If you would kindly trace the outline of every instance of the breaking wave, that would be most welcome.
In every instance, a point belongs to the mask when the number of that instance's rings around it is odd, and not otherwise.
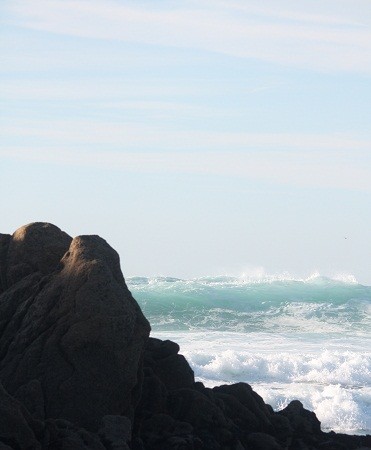
[[[142,277],[132,277],[127,280],[128,285],[152,325],[152,334],[160,338],[174,340],[180,344],[182,353],[186,356],[195,372],[196,378],[209,386],[240,381],[249,383],[270,404],[276,409],[284,408],[292,399],[300,399],[308,409],[314,410],[321,421],[323,429],[349,433],[371,434],[371,287],[359,284],[352,276],[346,275],[328,278],[315,274],[305,279],[295,279],[286,275],[270,277],[260,273],[258,277],[235,276],[205,277],[189,280],[167,277],[150,278]]]

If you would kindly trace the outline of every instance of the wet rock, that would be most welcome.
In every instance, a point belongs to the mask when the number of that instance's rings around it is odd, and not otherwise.
[[[260,396],[252,390],[251,386],[246,383],[238,383],[231,385],[224,385],[213,388],[213,392],[226,394],[233,397],[247,409],[259,422],[259,427],[261,431],[272,431],[273,427],[271,421],[271,412]]]
[[[314,413],[305,409],[300,401],[296,400],[290,402],[286,408],[279,412],[280,415],[287,417],[293,429],[296,434],[305,435],[320,435],[321,433],[320,421],[319,421]]]
[[[336,450],[343,450],[344,448],[347,450],[371,450],[371,435],[360,435],[354,436],[345,434],[331,432],[323,434],[325,435],[324,442],[318,448],[328,450],[332,450],[332,446]]]

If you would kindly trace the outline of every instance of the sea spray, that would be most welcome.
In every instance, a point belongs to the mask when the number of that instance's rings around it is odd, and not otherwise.
[[[236,277],[206,277],[189,280],[183,280],[167,277],[155,278],[135,277],[127,279],[129,287],[152,325],[152,335],[160,338],[174,340],[180,344],[182,353],[186,356],[199,380],[209,386],[240,381],[250,383],[260,395],[277,410],[283,408],[293,399],[297,398],[309,409],[314,410],[322,423],[322,429],[348,433],[371,434],[371,287],[359,285],[351,276],[331,279],[316,275],[300,280],[285,276],[252,278]]]

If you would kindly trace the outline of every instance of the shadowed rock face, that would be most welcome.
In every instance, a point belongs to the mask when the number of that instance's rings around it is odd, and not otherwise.
[[[7,392],[25,402],[31,414],[48,418],[63,418],[93,431],[99,427],[101,418],[105,415],[124,414],[131,418],[140,395],[142,355],[150,330],[149,324],[127,288],[120,269],[118,254],[99,236],[81,236],[73,239],[52,224],[34,223],[18,229],[12,236],[0,234],[0,378]]]

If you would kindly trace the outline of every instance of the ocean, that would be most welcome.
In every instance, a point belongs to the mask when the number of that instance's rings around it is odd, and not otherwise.
[[[298,399],[309,409],[315,412],[321,423],[323,430],[355,434],[371,434],[371,287],[359,284],[351,277],[332,279],[315,275],[305,279],[292,279],[288,277],[268,277],[256,279],[249,279],[242,277],[206,277],[188,280],[166,277],[153,278],[133,277],[127,279],[127,284],[152,326],[151,336],[176,341],[195,372],[196,379],[211,387],[217,385],[241,381],[249,383],[275,410],[283,409],[292,399]]]

